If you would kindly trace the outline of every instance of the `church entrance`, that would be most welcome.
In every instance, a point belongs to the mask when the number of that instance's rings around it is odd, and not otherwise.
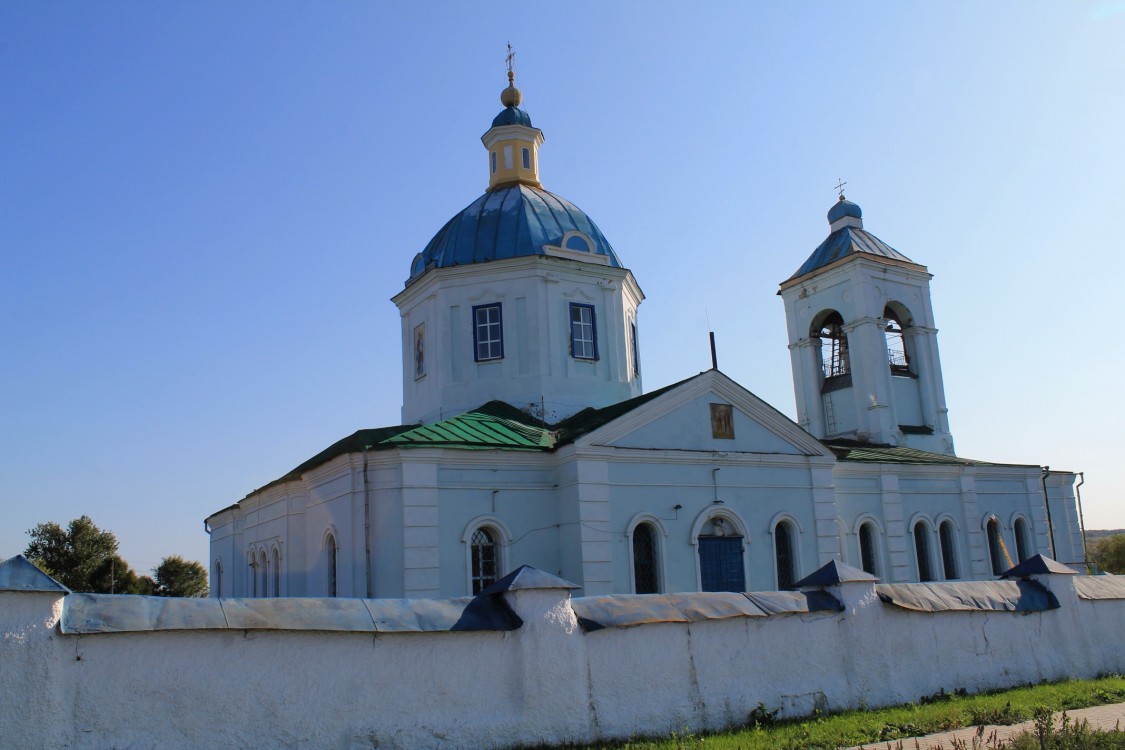
[[[743,560],[743,538],[739,536],[699,536],[698,543],[700,562],[701,585],[704,592],[742,592],[746,590]]]

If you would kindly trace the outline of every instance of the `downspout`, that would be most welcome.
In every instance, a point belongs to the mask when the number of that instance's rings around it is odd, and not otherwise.
[[[1046,481],[1051,473],[1049,465],[1042,467],[1041,482],[1047,516],[1051,557],[1057,560],[1057,556],[1055,544],[1054,529],[1047,490]]]
[[[1083,562],[1089,573],[1090,563],[1088,556],[1086,534],[1080,489],[1084,482],[1084,472],[1078,472],[1080,480],[1075,489],[1077,502],[1080,518],[1080,525],[1083,553]]]
[[[364,538],[366,599],[373,599],[373,593],[371,559],[371,521],[370,498],[370,484],[368,474],[368,450],[370,446],[363,445],[363,474],[364,496]]]

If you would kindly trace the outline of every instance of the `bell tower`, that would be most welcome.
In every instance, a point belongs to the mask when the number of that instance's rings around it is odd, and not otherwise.
[[[784,300],[799,423],[816,437],[909,447],[953,456],[954,448],[949,426],[929,286],[930,272],[864,229],[861,208],[841,195],[827,214],[831,233],[790,279],[783,282],[778,293]]]

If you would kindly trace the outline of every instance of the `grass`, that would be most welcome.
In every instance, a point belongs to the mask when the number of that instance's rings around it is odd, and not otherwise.
[[[747,716],[746,726],[725,733],[699,736],[692,733],[689,728],[666,739],[648,739],[580,746],[585,750],[827,750],[864,744],[886,743],[897,739],[985,724],[1013,724],[1072,709],[1125,701],[1125,676],[1115,675],[1092,680],[1069,680],[968,696],[962,691],[942,692],[905,706],[873,710],[857,710],[793,720],[778,720],[770,707],[761,704]],[[1125,735],[1111,733],[1105,741],[1100,734],[1084,728],[1081,736],[1074,735],[1080,729],[1070,724],[1061,740],[1071,744],[1055,744],[1052,735],[1043,738],[1047,744],[1041,744],[1039,735],[1009,746],[1014,750],[1081,749],[1125,748]],[[999,747],[981,735],[973,745],[963,744],[958,750]],[[1104,742],[1119,744],[1076,744]]]

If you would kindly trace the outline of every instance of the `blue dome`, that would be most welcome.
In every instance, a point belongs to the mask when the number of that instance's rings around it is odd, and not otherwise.
[[[827,215],[828,220],[830,224],[844,217],[862,218],[862,212],[859,206],[852,202],[847,200],[841,195],[839,201],[831,207]]]
[[[585,213],[569,202],[547,191],[523,184],[517,184],[488,192],[450,219],[428,244],[422,253],[425,267],[445,267],[534,255],[544,255],[543,245],[561,245],[566,232],[582,232],[594,244],[590,252],[607,257],[611,266],[622,267],[612,248],[598,227]],[[568,243],[568,249],[576,249],[575,243]]]
[[[508,125],[520,125],[532,127],[531,119],[526,112],[514,106],[508,106],[495,117],[492,123],[493,127]]]

